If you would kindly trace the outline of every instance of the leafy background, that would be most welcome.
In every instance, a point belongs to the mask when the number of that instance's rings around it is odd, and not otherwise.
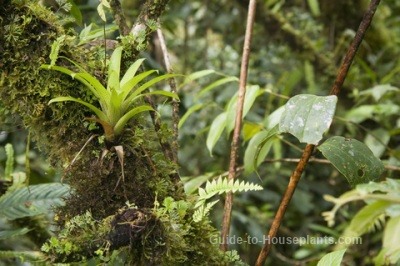
[[[286,103],[288,98],[300,94],[328,95],[336,70],[354,34],[368,1],[267,0],[258,3],[248,81],[255,92],[244,121],[239,159],[241,179],[261,184],[264,191],[248,192],[235,196],[231,234],[238,236],[261,236],[268,228],[295,164],[288,159],[298,159],[304,146],[288,133],[272,140],[260,154],[267,156],[259,161],[257,172],[251,172],[251,163],[245,161],[245,154],[255,134],[270,127],[274,112]],[[162,19],[162,25],[175,72],[189,75],[201,70],[212,70],[208,74],[191,82],[181,83],[179,93],[181,101],[180,115],[191,112],[180,128],[179,143],[180,174],[189,182],[186,187],[191,192],[206,180],[226,174],[230,152],[231,129],[224,119],[215,120],[224,112],[228,117],[232,106],[232,98],[239,86],[234,77],[238,76],[247,9],[247,1],[172,1]],[[330,130],[322,140],[336,135],[356,139],[366,144],[377,158],[393,168],[386,170],[377,182],[386,178],[399,179],[400,156],[399,145],[400,122],[399,111],[400,61],[400,21],[397,15],[400,11],[400,2],[389,0],[381,3],[344,85]],[[279,232],[279,236],[340,236],[351,224],[351,219],[366,203],[355,201],[341,207],[336,215],[336,223],[330,228],[321,214],[332,209],[332,202],[324,200],[324,195],[338,197],[352,188],[338,170],[329,164],[316,161],[309,164],[294,196]],[[11,142],[15,150],[15,172],[25,171],[27,132],[17,118],[9,115],[0,103],[0,172],[3,178],[6,159],[4,145]],[[347,265],[365,265],[371,263],[381,250],[385,225],[395,227],[386,216],[365,230],[362,244],[350,246],[343,258]],[[333,247],[326,244],[308,245],[280,245],[275,246],[268,262],[282,265],[315,263]],[[98,1],[74,1],[82,14],[80,26],[72,21],[79,19],[78,12],[67,12],[55,2],[43,1],[54,9],[65,22],[65,26],[81,31],[84,25],[97,24],[97,32],[90,32],[102,38],[102,22],[96,10]],[[58,182],[62,173],[57,169],[50,169],[44,154],[32,143],[28,154],[30,163],[30,185]],[[0,250],[40,250],[21,233],[8,240],[0,240]],[[159,47],[154,36],[149,50],[143,51],[142,56],[148,59],[149,68],[162,68]],[[261,245],[232,245],[247,263],[253,264]],[[133,22],[140,8],[140,2],[124,0],[122,5],[129,20]],[[210,128],[220,130],[221,136],[213,141],[213,149],[210,153],[208,142]],[[218,228],[221,222],[221,201],[210,215]],[[0,220],[0,228],[4,230],[19,229],[19,225],[11,223],[2,216]],[[161,103],[159,107],[165,121],[169,121],[170,107]],[[108,38],[114,38],[118,35],[108,18]],[[323,158],[320,152],[315,151],[315,158]]]

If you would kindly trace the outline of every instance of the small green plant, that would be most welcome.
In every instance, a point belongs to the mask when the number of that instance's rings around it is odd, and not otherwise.
[[[327,222],[329,226],[333,226],[335,221],[335,217],[338,211],[343,205],[356,201],[363,201],[367,204],[353,216],[351,221],[342,234],[340,238],[349,239],[344,243],[338,243],[335,247],[336,250],[348,248],[352,244],[357,243],[362,235],[375,230],[384,228],[382,239],[382,248],[379,253],[374,259],[375,265],[384,265],[395,264],[400,261],[400,250],[398,244],[398,233],[400,229],[400,217],[399,213],[400,193],[400,184],[399,180],[387,178],[384,182],[370,182],[366,184],[357,185],[355,189],[347,192],[337,198],[329,195],[325,195],[324,199],[335,204],[332,210],[322,214]]]
[[[194,207],[195,211],[193,215],[193,222],[200,222],[203,218],[207,216],[211,209],[219,200],[216,200],[206,204],[206,200],[218,194],[232,192],[232,193],[244,191],[255,191],[264,189],[259,185],[247,182],[236,180],[236,181],[225,178],[220,177],[216,180],[211,181],[207,181],[206,185],[204,189],[199,186],[199,196],[196,203]]]
[[[42,69],[53,70],[66,74],[77,80],[86,86],[98,100],[101,110],[90,103],[84,101],[70,96],[57,97],[49,101],[49,104],[57,102],[73,101],[81,104],[87,107],[94,112],[97,117],[92,119],[102,125],[105,134],[106,140],[112,141],[123,132],[123,130],[130,119],[143,112],[148,111],[155,111],[152,107],[146,104],[134,105],[139,99],[146,95],[161,95],[173,98],[178,99],[177,95],[168,91],[156,90],[151,92],[143,93],[146,89],[163,80],[176,76],[176,74],[167,74],[156,77],[148,81],[141,85],[138,84],[157,70],[150,70],[136,75],[137,71],[145,59],[139,59],[129,67],[124,76],[120,79],[121,58],[123,47],[119,47],[114,50],[108,66],[108,74],[107,89],[101,83],[101,82],[91,75],[75,62],[67,58],[65,58],[78,68],[80,72],[76,73],[67,68],[54,65],[54,58],[51,65],[45,64],[41,66]]]

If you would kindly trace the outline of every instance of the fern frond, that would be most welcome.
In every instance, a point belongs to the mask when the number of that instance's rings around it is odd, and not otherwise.
[[[17,189],[7,193],[0,197],[0,215],[10,220],[29,216],[33,216],[49,212],[50,208],[56,206],[60,206],[64,204],[63,197],[67,196],[70,190],[69,186],[58,183],[51,183],[49,184],[41,184]]]
[[[231,180],[226,179],[228,178],[221,178],[221,177],[216,180],[207,181],[205,189],[199,188],[199,201],[209,199],[215,195],[230,192],[234,193],[244,191],[254,191],[263,190],[262,186],[252,183],[243,181],[235,180],[237,181]]]
[[[198,222],[202,220],[209,213],[211,209],[219,200],[217,200],[207,204],[205,204],[206,200],[214,196],[215,195],[230,192],[234,193],[236,192],[247,191],[252,190],[250,191],[262,190],[263,188],[259,185],[243,181],[241,183],[239,180],[233,181],[235,180],[229,180],[226,178],[221,178],[221,177],[216,180],[211,181],[207,181],[205,188],[198,188],[199,196],[194,207],[195,211],[193,215],[193,221]]]
[[[211,209],[219,200],[214,200],[216,201],[211,202],[206,205],[204,205],[204,200],[201,205],[201,206],[197,209],[195,211],[193,215],[193,221],[196,222],[200,222],[203,218],[207,216]]]

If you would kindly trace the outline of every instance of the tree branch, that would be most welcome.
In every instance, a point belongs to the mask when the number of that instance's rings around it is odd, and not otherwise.
[[[119,29],[121,35],[125,36],[129,34],[129,28],[126,22],[126,20],[123,14],[123,13],[120,2],[119,0],[111,0],[110,2],[110,6],[114,17],[115,23],[118,25]]]
[[[172,99],[172,111],[173,133],[173,137],[174,137],[172,145],[172,149],[173,149],[172,153],[173,161],[178,164],[178,126],[180,117],[179,116],[179,101],[175,99]],[[164,60],[165,68],[168,73],[173,73],[173,71],[171,65],[165,40],[164,36],[161,29],[157,29],[157,33],[160,43],[160,45]],[[171,78],[170,80],[169,78],[169,83],[171,90],[173,93],[177,94],[177,89],[176,82],[175,78]]]
[[[365,14],[354,38],[348,50],[341,66],[339,69],[336,79],[330,93],[332,95],[337,95],[339,94],[350,66],[354,58],[358,48],[361,43],[374,15],[380,0],[372,0]],[[314,149],[315,145],[308,144],[305,148],[302,156],[296,168],[292,174],[289,183],[281,201],[281,202],[271,226],[269,233],[268,231],[267,239],[273,239],[276,235],[282,221],[288,205],[293,195],[302,174]],[[271,247],[268,240],[263,247],[257,259],[256,265],[260,266],[264,264]]]
[[[236,175],[236,164],[239,142],[242,121],[242,117],[244,101],[246,90],[247,76],[250,52],[250,47],[251,43],[253,26],[255,17],[256,4],[256,0],[250,0],[248,10],[248,15],[247,20],[245,37],[243,50],[242,57],[242,62],[241,66],[239,88],[235,121],[235,126],[233,135],[233,139],[231,145],[231,149],[229,171],[228,179],[231,180],[235,179]],[[220,247],[224,252],[229,248],[226,240],[229,234],[233,201],[233,197],[232,193],[228,193],[226,197],[225,202],[222,225],[221,235],[222,243]]]

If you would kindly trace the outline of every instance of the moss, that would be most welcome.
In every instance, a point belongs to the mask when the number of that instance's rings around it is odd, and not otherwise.
[[[193,224],[189,209],[182,213],[178,207],[170,208],[154,205],[155,199],[161,202],[167,201],[178,202],[173,206],[186,206],[185,196],[181,189],[170,178],[177,173],[177,166],[166,158],[160,147],[160,137],[156,133],[150,119],[143,116],[131,122],[120,138],[113,143],[104,142],[102,128],[84,120],[92,114],[79,104],[66,102],[47,105],[50,99],[60,96],[72,96],[96,104],[95,100],[80,83],[56,71],[39,71],[40,64],[48,63],[52,43],[60,36],[65,35],[66,37],[59,54],[75,61],[103,82],[106,78],[103,69],[101,46],[88,49],[83,46],[76,46],[75,32],[66,32],[51,12],[37,4],[32,4],[28,1],[5,2],[0,8],[0,95],[1,105],[13,114],[18,114],[32,133],[33,138],[48,156],[53,166],[64,166],[64,181],[69,183],[73,190],[65,205],[57,210],[57,222],[60,227],[58,234],[50,239],[44,247],[53,261],[71,262],[84,260],[93,256],[103,262],[115,255],[113,248],[127,254],[127,260],[137,264],[151,263],[164,265],[218,263],[224,258],[216,246],[210,245],[210,236],[217,234],[215,230],[208,222]],[[120,144],[124,150],[124,163],[122,167],[114,147]],[[58,58],[57,65],[73,68],[68,61]],[[162,141],[167,141],[171,138],[169,130],[162,130]],[[124,207],[126,203],[136,208]]]
[[[116,214],[99,221],[93,218],[90,212],[75,217],[68,222],[57,238],[53,237],[43,246],[42,250],[48,253],[54,262],[78,262],[93,258],[98,261],[102,260],[111,263],[113,250],[119,249],[128,254],[123,263],[134,265],[226,265],[230,262],[228,257],[218,249],[217,244],[210,241],[218,238],[219,233],[210,225],[209,221],[205,220],[195,224],[192,219],[193,212],[191,204],[185,201],[176,201],[171,198],[166,198],[163,205],[152,208],[138,208],[134,206],[126,206],[120,209]]]

